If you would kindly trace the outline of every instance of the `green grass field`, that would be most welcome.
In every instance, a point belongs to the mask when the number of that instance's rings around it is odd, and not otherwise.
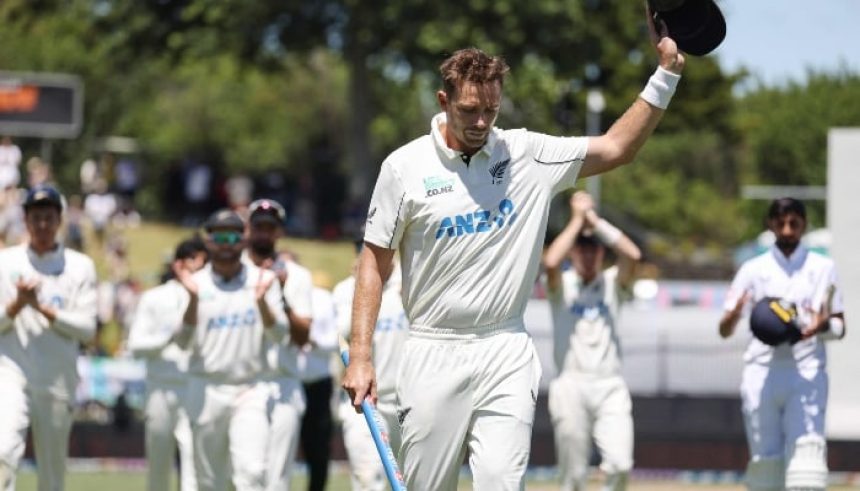
[[[138,472],[118,472],[114,473],[69,473],[66,483],[66,491],[100,491],[104,490],[141,491],[145,490],[145,474]],[[628,487],[629,491],[745,491],[744,486],[735,484],[699,484],[670,481],[639,481],[633,480]],[[348,476],[341,474],[335,474],[330,478],[327,491],[350,491]],[[24,472],[19,475],[17,490],[22,491],[33,491],[37,490],[35,473]],[[534,481],[527,484],[526,489],[534,491],[553,491],[559,489],[555,482]],[[304,476],[297,476],[293,481],[292,489],[302,491],[306,490],[306,480]],[[844,491],[860,489],[855,486],[829,486],[829,491]],[[468,481],[462,480],[458,490],[468,490],[472,489]],[[589,491],[599,491],[600,482],[594,481],[589,484]]]

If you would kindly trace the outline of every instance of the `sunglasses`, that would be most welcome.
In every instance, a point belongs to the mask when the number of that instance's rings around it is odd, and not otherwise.
[[[210,238],[213,243],[221,245],[235,245],[241,242],[243,238],[243,234],[239,232],[235,231],[219,231],[210,233]]]

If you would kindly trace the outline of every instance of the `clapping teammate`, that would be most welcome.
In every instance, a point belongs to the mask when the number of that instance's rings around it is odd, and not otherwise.
[[[139,300],[128,338],[128,349],[136,356],[146,360],[145,442],[148,465],[147,486],[150,491],[161,491],[169,488],[169,479],[176,447],[179,446],[181,482],[181,491],[192,491],[197,489],[192,452],[192,442],[191,429],[185,407],[189,352],[180,348],[173,339],[182,326],[182,318],[189,300],[187,290],[174,278],[170,278],[162,284],[144,292]],[[201,239],[187,239],[176,246],[173,261],[174,267],[193,273],[201,269],[207,262],[207,251]]]
[[[80,343],[90,341],[96,332],[96,274],[92,260],[80,253],[65,248],[56,238],[62,221],[63,200],[58,191],[48,185],[32,188],[26,195],[23,205],[29,241],[0,251],[0,394],[4,395],[0,408],[0,489],[8,491],[15,489],[15,474],[24,452],[28,426],[32,428],[32,437],[37,462],[38,490],[63,490],[69,434],[78,376],[76,364]]]
[[[551,384],[549,390],[549,409],[553,425],[562,486],[565,491],[585,491],[593,436],[601,455],[601,467],[606,477],[604,491],[621,491],[626,489],[627,476],[633,464],[633,424],[630,393],[621,374],[621,352],[617,328],[617,321],[621,303],[628,294],[634,278],[635,266],[641,255],[640,250],[623,232],[597,215],[591,195],[581,191],[570,198],[571,217],[569,223],[544,252],[543,262],[546,269],[548,293],[553,320],[554,357],[559,375]],[[605,247],[611,248],[618,258],[618,264],[603,270]],[[565,259],[569,259],[573,268],[562,272],[561,267]]]
[[[182,318],[183,326],[176,338],[178,344],[191,350],[187,391],[189,417],[192,425],[194,458],[199,490],[225,490],[232,486],[239,491],[263,491],[266,485],[266,468],[269,431],[268,408],[270,390],[263,378],[265,363],[264,338],[276,343],[287,334],[287,325],[279,284],[274,273],[242,262],[240,258],[247,241],[244,221],[231,210],[222,210],[213,214],[205,224],[205,241],[211,263],[195,274],[183,267],[176,268],[177,279],[187,290],[189,301]]]

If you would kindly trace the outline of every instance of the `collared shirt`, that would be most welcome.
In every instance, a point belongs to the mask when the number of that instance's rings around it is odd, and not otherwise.
[[[25,306],[14,319],[7,317],[5,308],[0,308],[0,369],[23,377],[32,389],[48,391],[57,397],[72,399],[78,379],[76,366],[80,343],[92,340],[96,330],[96,276],[94,264],[89,257],[61,246],[41,256],[24,244],[0,250],[0,305],[6,307],[17,295],[16,281],[39,279],[38,301],[55,309],[57,318],[52,322],[30,306]]]
[[[399,148],[383,162],[370,205],[364,240],[375,245],[400,251],[404,306],[412,325],[425,328],[470,329],[514,321],[520,323],[538,271],[541,246],[546,228],[551,198],[559,191],[573,186],[587,152],[587,138],[560,138],[523,130],[493,129],[485,146],[465,163],[461,153],[448,148],[439,127],[446,120],[443,113],[432,119],[430,133]]]
[[[618,267],[614,266],[599,273],[593,281],[587,284],[572,270],[563,271],[559,288],[549,289],[547,297],[552,310],[555,361],[559,373],[569,372],[602,376],[618,375],[621,371],[621,352],[616,326],[621,300],[618,282]]]
[[[777,247],[773,246],[769,251],[749,260],[742,265],[733,281],[724,305],[726,311],[732,310],[745,291],[751,293],[747,306],[747,311],[761,299],[767,297],[778,297],[794,303],[797,307],[799,324],[803,326],[809,325],[815,313],[819,312],[829,295],[830,288],[834,288],[830,307],[832,313],[841,313],[843,309],[841,295],[838,290],[834,264],[831,259],[800,246],[787,258]],[[791,345],[785,343],[775,346],[770,346],[753,337],[744,355],[744,362],[765,365],[777,363],[795,364],[800,368],[823,368],[826,364],[826,351],[822,340],[814,336]]]

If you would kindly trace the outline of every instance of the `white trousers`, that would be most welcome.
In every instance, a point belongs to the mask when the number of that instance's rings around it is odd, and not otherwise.
[[[214,383],[205,378],[190,376],[187,390],[188,404],[188,413],[191,424],[193,439],[193,453],[198,489],[202,491],[227,491],[231,486],[238,491],[264,491],[266,483],[266,459],[269,430],[267,411],[269,388],[265,383],[230,384]]]
[[[351,404],[345,402],[339,409],[342,425],[343,439],[350,467],[352,487],[353,491],[386,491],[389,486],[382,462],[365,419],[364,415],[355,412]],[[388,435],[389,443],[395,455],[399,452],[401,436],[396,411],[396,396],[393,392],[380,396],[376,407],[385,426],[384,430]]]
[[[792,456],[786,453],[799,438],[811,435],[825,438],[824,427],[828,394],[828,377],[824,369],[800,371],[794,366],[767,366],[749,364],[744,367],[740,392],[747,439],[751,460],[778,459],[788,462]]]
[[[525,489],[524,476],[530,454],[530,442],[541,369],[532,340],[525,331],[519,330],[470,339],[445,339],[420,337],[413,331],[405,344],[402,364],[397,384],[398,418],[401,422],[402,442],[399,457],[408,489],[441,491],[457,489],[459,470],[468,449],[475,490],[501,491]]]
[[[301,429],[301,419],[305,411],[306,403],[304,391],[300,381],[295,378],[280,376],[267,382],[269,394],[268,409],[270,424],[268,439],[267,470],[267,491],[288,491],[290,486],[291,473],[296,456]]]
[[[578,374],[564,373],[550,383],[548,398],[549,410],[554,429],[555,443],[561,481],[561,489],[565,491],[585,491],[587,482],[592,437],[601,456],[601,467],[611,485],[603,487],[618,491],[626,489],[626,476],[633,464],[633,425],[631,396],[622,376],[596,377]]]
[[[59,397],[44,391],[27,388],[24,379],[16,374],[0,368],[0,392],[2,399],[0,406],[0,482],[0,489],[11,491],[15,490],[15,473],[24,454],[28,427],[32,428],[32,437],[37,467],[38,491],[61,491],[64,487],[65,470],[73,411],[72,403],[68,399]]]
[[[179,385],[148,381],[145,408],[146,433],[145,440],[148,465],[147,486],[148,491],[160,491],[171,489],[170,478],[175,453],[178,445],[180,458],[181,491],[195,491],[197,487],[194,466],[191,426],[184,406],[186,389],[185,384]]]

